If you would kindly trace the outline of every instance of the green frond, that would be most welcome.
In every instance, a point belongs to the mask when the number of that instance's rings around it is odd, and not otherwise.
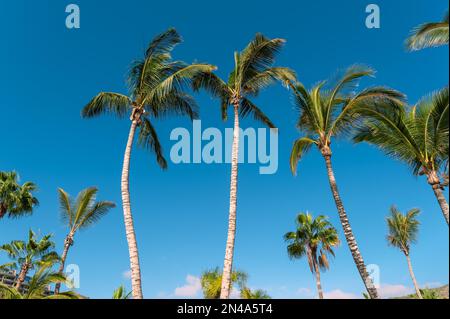
[[[312,139],[308,137],[304,137],[295,141],[291,152],[290,161],[291,172],[295,175],[297,174],[297,169],[298,163],[304,154],[306,154],[310,149],[312,145],[317,144],[317,142]]]
[[[263,113],[261,109],[259,108],[249,100],[245,98],[241,100],[240,115],[243,118],[247,117],[248,115],[252,115],[255,120],[260,122],[270,128],[276,128],[276,127],[267,116]]]
[[[410,37],[406,41],[406,47],[409,51],[413,51],[420,50],[425,48],[442,46],[443,45],[448,45],[449,41],[449,18],[448,12],[442,22],[434,23],[428,23],[420,25],[412,30]]]
[[[389,245],[391,245],[398,248],[408,255],[411,244],[416,243],[420,223],[417,219],[417,217],[420,213],[420,209],[412,209],[405,214],[403,214],[393,205],[390,210],[391,215],[386,219],[388,227],[388,234],[387,238]]]
[[[144,118],[141,125],[138,140],[139,145],[150,150],[156,154],[158,164],[161,168],[166,169],[167,167],[167,162],[164,157],[162,147],[159,141],[158,135],[157,135],[156,131],[150,121],[146,118]]]
[[[114,114],[119,117],[124,117],[129,113],[131,106],[131,100],[126,96],[121,94],[108,92],[102,92],[95,97],[83,108],[82,113],[82,118],[90,118],[98,116],[107,113]]]

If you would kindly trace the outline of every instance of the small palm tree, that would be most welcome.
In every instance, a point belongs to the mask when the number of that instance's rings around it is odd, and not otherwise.
[[[131,292],[127,292],[124,286],[122,285],[114,291],[112,299],[119,299],[126,300],[131,298]]]
[[[420,222],[416,219],[421,210],[418,209],[412,209],[404,215],[394,206],[391,206],[391,215],[387,219],[389,233],[387,237],[388,243],[393,246],[400,249],[405,254],[407,261],[410,274],[418,297],[422,300],[422,295],[416,280],[413,270],[410,257],[410,248],[411,244],[416,243]]]
[[[309,92],[301,83],[291,84],[296,104],[300,112],[297,127],[306,135],[294,142],[290,162],[292,173],[296,174],[299,160],[314,146],[320,151],[325,161],[329,181],[332,193],[348,245],[357,268],[372,299],[378,298],[377,291],[368,273],[358,246],[339,192],[332,164],[332,153],[331,144],[333,139],[345,135],[353,123],[359,119],[358,110],[370,105],[391,109],[395,107],[403,106],[402,100],[404,96],[399,92],[383,87],[374,87],[365,89],[360,92],[355,92],[356,85],[361,78],[374,75],[374,71],[368,68],[359,66],[351,66],[332,88],[326,89],[327,80],[315,86]]]
[[[114,203],[107,201],[96,202],[96,196],[98,192],[98,188],[92,187],[84,190],[79,193],[75,201],[62,189],[58,189],[61,215],[63,222],[68,226],[69,230],[64,242],[64,249],[61,257],[61,261],[59,271],[62,274],[64,270],[65,264],[70,247],[72,247],[74,243],[74,237],[77,231],[86,229],[99,221],[111,209],[115,207]],[[58,294],[60,289],[60,282],[55,287],[55,294]]]
[[[338,246],[340,242],[338,238],[337,230],[332,226],[325,216],[320,216],[314,219],[309,213],[305,214],[298,214],[296,221],[297,225],[296,231],[286,233],[284,238],[288,245],[287,250],[288,254],[291,259],[299,259],[306,256],[311,272],[316,275],[316,282],[320,300],[324,298],[321,284],[320,272],[329,269],[329,263],[327,255],[335,256],[333,248]]]
[[[19,289],[5,285],[0,283],[0,299],[81,299],[81,296],[71,291],[64,292],[56,294],[52,294],[49,288],[50,284],[55,284],[67,281],[65,276],[59,273],[51,271],[49,265],[42,265],[31,278],[27,285],[26,289],[19,290]]]
[[[20,269],[15,288],[19,292],[24,282],[29,271],[38,267],[45,265],[50,266],[60,260],[58,254],[52,250],[55,246],[51,239],[52,235],[48,235],[44,236],[40,239],[38,239],[35,233],[30,229],[27,242],[18,240],[14,240],[9,244],[1,245],[0,250],[4,251],[13,262],[6,265],[2,268],[13,269]]]
[[[129,250],[131,270],[132,291],[134,299],[142,299],[141,274],[136,237],[131,209],[129,185],[129,172],[131,155],[136,133],[139,127],[138,144],[148,149],[155,153],[159,166],[163,169],[167,168],[167,162],[163,155],[162,148],[155,129],[153,125],[153,121],[166,115],[187,115],[192,119],[198,117],[197,106],[193,98],[184,91],[194,77],[200,74],[207,74],[215,69],[213,65],[195,63],[190,65],[180,61],[172,61],[171,52],[177,44],[181,43],[181,37],[174,28],[169,30],[155,37],[148,47],[143,58],[132,65],[129,76],[129,96],[119,93],[103,92],[94,97],[82,111],[82,117],[87,118],[92,118],[104,113],[112,113],[121,118],[129,114],[131,123],[123,161],[121,186],[125,228]]]
[[[235,52],[234,59],[234,68],[226,82],[212,73],[205,76],[197,77],[193,83],[195,90],[204,89],[221,100],[222,120],[228,119],[228,107],[232,106],[234,117],[234,131],[232,151],[231,166],[230,200],[228,233],[224,263],[221,299],[228,299],[231,291],[231,275],[233,266],[236,226],[237,202],[237,188],[240,130],[240,119],[250,115],[256,120],[271,128],[276,127],[267,116],[250,99],[256,96],[265,88],[278,81],[285,83],[287,79],[294,81],[296,76],[293,71],[284,67],[273,67],[276,55],[281,49],[285,43],[285,39],[269,39],[258,33],[252,42],[241,52]]]
[[[222,273],[219,267],[203,272],[201,279],[201,283],[203,294],[205,299],[217,299],[221,298],[222,280]],[[248,276],[246,273],[239,271],[233,271],[231,277],[232,285],[236,284],[241,290],[246,284]]]
[[[259,300],[270,299],[272,298],[268,295],[266,291],[262,290],[257,290],[253,291],[249,288],[245,287],[241,290],[241,298],[244,299],[254,299]]]
[[[6,215],[11,218],[21,217],[32,213],[34,207],[38,205],[38,200],[33,195],[33,193],[36,189],[36,185],[31,182],[27,182],[22,185],[18,185],[18,177],[16,172],[0,172],[0,219],[4,218]]]
[[[411,36],[407,39],[406,44],[407,49],[411,51],[420,50],[425,48],[442,46],[444,45],[448,45],[449,41],[449,16],[448,11],[444,18],[441,22],[433,23],[429,23],[423,24],[413,29],[411,33]]]
[[[369,106],[362,111],[365,116],[365,120],[358,129],[354,137],[355,143],[366,142],[378,147],[388,155],[405,163],[410,166],[414,175],[425,175],[438,201],[447,224],[449,224],[449,206],[443,192],[444,187],[439,176],[439,172],[444,172],[448,163],[449,147],[449,89],[447,87],[424,98],[408,112],[402,109],[392,110],[378,108]]]

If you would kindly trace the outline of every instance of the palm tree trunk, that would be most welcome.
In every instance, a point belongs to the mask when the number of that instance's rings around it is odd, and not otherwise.
[[[431,185],[443,213],[445,219],[447,223],[448,226],[449,224],[449,206],[441,188],[440,189],[440,185]]]
[[[411,277],[416,291],[416,293],[419,299],[423,299],[423,298],[416,280],[413,270],[412,265],[409,254],[405,254],[407,259],[408,266]]]
[[[240,131],[239,120],[239,104],[235,102],[234,109],[234,130],[232,152],[231,186],[230,187],[230,201],[229,218],[228,235],[225,255],[220,298],[223,299],[229,299],[231,288],[231,278],[233,263],[235,241],[236,229],[237,198],[237,186],[238,170],[239,148]]]
[[[70,248],[73,244],[73,235],[71,232],[66,238],[65,240],[63,253],[62,253],[61,257],[61,261],[60,265],[59,270],[58,269],[59,274],[63,274],[65,266],[65,262],[67,258],[68,252]],[[61,284],[59,281],[55,286],[55,292],[54,290],[55,295],[60,293]]]
[[[343,228],[345,237],[355,263],[360,274],[371,299],[378,299],[378,293],[367,271],[362,257],[352,230],[343,204],[339,193],[331,162],[331,154],[325,154],[324,156],[326,164],[329,181],[332,192]]]
[[[20,289],[22,286],[26,278],[26,276],[30,268],[30,265],[26,263],[24,263],[21,268],[21,270],[18,277],[18,280],[15,287],[17,291],[20,291]]]
[[[315,268],[316,282],[319,298],[320,299],[324,299],[323,290],[322,291],[321,281],[320,270],[316,262],[315,264]]]
[[[130,202],[129,181],[129,176],[130,160],[135,133],[138,123],[138,119],[133,119],[130,130],[127,144],[124,156],[123,167],[121,182],[121,187],[123,207],[124,219],[127,240],[128,244],[130,260],[132,287],[132,294],[134,299],[143,299],[143,296],[141,282],[141,276],[138,252],[137,244],[133,221]]]

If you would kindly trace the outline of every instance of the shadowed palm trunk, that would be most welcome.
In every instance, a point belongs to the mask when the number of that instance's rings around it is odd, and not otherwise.
[[[234,124],[234,131],[232,151],[232,166],[231,175],[230,198],[229,220],[228,233],[224,263],[224,265],[220,299],[229,299],[231,288],[231,278],[233,263],[234,247],[235,243],[236,227],[237,197],[237,189],[239,145],[240,132],[239,119],[239,104],[234,104],[234,115],[235,119]]]
[[[324,299],[323,290],[322,291],[321,281],[320,270],[316,262],[315,264],[315,268],[316,282],[319,298],[320,299]]]
[[[124,219],[127,240],[128,244],[130,260],[130,265],[132,285],[132,294],[134,299],[143,299],[141,283],[141,276],[138,251],[131,209],[129,186],[129,176],[130,160],[134,138],[138,123],[137,119],[133,119],[130,130],[127,144],[124,156],[123,168],[121,182],[121,187],[123,207]]]
[[[60,265],[59,270],[58,269],[59,274],[63,274],[65,266],[65,263],[67,258],[68,252],[70,248],[73,244],[73,234],[69,234],[66,238],[65,240],[63,253],[62,253],[61,257],[61,261]],[[59,294],[61,286],[61,283],[57,283],[55,286],[55,294]]]
[[[21,270],[18,277],[18,280],[15,287],[17,291],[20,291],[20,289],[22,286],[26,278],[26,276],[30,268],[30,265],[26,263],[24,263],[21,268]]]
[[[419,298],[419,299],[423,299],[423,298],[416,280],[413,270],[412,265],[409,254],[405,254],[405,255],[407,259],[408,266],[411,277],[416,291],[416,293]]]
[[[362,278],[366,288],[372,300],[373,299],[378,299],[378,293],[368,273],[359,249],[348,219],[347,214],[343,205],[338,189],[332,166],[331,159],[331,151],[329,151],[328,154],[323,154],[326,164],[329,181],[335,202],[339,215],[340,220],[343,227],[345,237],[351,252],[353,258],[359,272]]]
[[[443,213],[445,219],[447,223],[448,226],[449,224],[449,206],[441,188],[437,185],[432,185],[433,190],[440,206]]]

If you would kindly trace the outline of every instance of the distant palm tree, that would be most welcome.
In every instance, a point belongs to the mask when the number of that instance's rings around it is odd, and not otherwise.
[[[204,272],[201,277],[201,283],[203,294],[205,299],[217,299],[221,298],[222,276],[222,272],[218,266],[216,269],[210,270]],[[236,284],[241,290],[246,284],[248,276],[246,273],[239,271],[233,271],[231,276],[232,284]]]
[[[244,299],[254,299],[258,300],[271,299],[271,298],[267,293],[266,291],[262,290],[257,290],[253,291],[249,288],[246,287],[241,290],[241,298]]]
[[[391,109],[393,105],[401,105],[404,97],[401,93],[384,87],[374,87],[365,89],[357,93],[353,90],[359,79],[375,74],[373,70],[359,66],[352,66],[346,72],[331,89],[325,89],[326,81],[320,83],[309,91],[301,83],[291,84],[296,103],[301,113],[296,126],[306,135],[294,142],[290,162],[292,173],[296,174],[298,162],[312,146],[317,147],[325,160],[330,186],[347,242],[358,270],[372,299],[378,298],[377,291],[367,271],[339,193],[331,161],[332,155],[331,145],[332,139],[343,135],[348,132],[351,124],[358,119],[357,110],[370,104]]]
[[[237,187],[240,133],[240,119],[250,115],[256,120],[271,128],[276,127],[267,116],[250,99],[256,96],[265,88],[278,81],[286,84],[286,79],[295,80],[295,75],[293,71],[284,67],[273,67],[276,55],[281,49],[285,43],[285,39],[269,39],[258,33],[252,42],[241,52],[235,52],[234,59],[234,67],[227,81],[221,79],[213,73],[199,77],[194,81],[194,90],[205,89],[214,96],[220,99],[223,121],[228,118],[228,107],[232,105],[234,117],[234,130],[231,165],[230,202],[228,232],[224,265],[221,299],[228,299],[231,291],[231,273],[233,266],[236,226],[237,202]]]
[[[121,118],[129,114],[131,123],[124,157],[121,184],[124,218],[130,257],[133,299],[142,299],[141,275],[136,237],[130,203],[129,176],[130,160],[136,131],[139,127],[138,145],[147,148],[155,153],[160,167],[164,170],[167,166],[157,134],[152,122],[157,119],[169,114],[182,115],[187,115],[192,119],[198,117],[196,104],[193,98],[183,91],[194,77],[200,74],[207,74],[215,69],[213,65],[195,63],[190,65],[180,61],[172,61],[171,52],[177,44],[181,43],[181,37],[174,28],[169,30],[155,37],[148,47],[143,58],[132,65],[129,76],[129,86],[130,96],[117,93],[103,92],[99,94],[83,109],[82,115],[85,119],[97,116],[103,113],[112,113]]]
[[[321,282],[320,272],[329,269],[328,254],[334,256],[333,248],[340,244],[337,231],[330,223],[325,216],[320,216],[314,219],[309,213],[305,214],[298,214],[296,221],[297,229],[293,232],[289,232],[285,234],[284,239],[288,243],[287,250],[288,254],[291,259],[298,259],[303,257],[307,258],[311,272],[316,275],[316,281],[319,298],[323,300],[323,292]]]
[[[419,300],[423,298],[415,277],[412,266],[410,256],[410,248],[411,244],[415,243],[417,239],[418,230],[420,222],[416,219],[421,210],[417,209],[412,209],[404,215],[394,206],[391,209],[391,215],[387,219],[389,233],[387,239],[389,244],[400,249],[405,255],[407,260],[409,271]]]
[[[1,268],[16,269],[20,269],[15,287],[19,292],[24,282],[29,271],[37,267],[45,265],[52,265],[60,260],[58,254],[52,250],[55,246],[51,239],[52,235],[48,235],[44,236],[40,239],[38,239],[35,233],[30,229],[27,242],[18,240],[15,240],[8,244],[0,246],[0,250],[6,252],[8,256],[13,262],[6,264]]]
[[[132,298],[131,297],[131,292],[127,292],[124,286],[122,285],[114,291],[112,299],[120,299],[124,300]]]
[[[401,109],[389,110],[369,106],[362,111],[365,116],[365,120],[359,128],[354,137],[355,142],[366,142],[378,147],[388,155],[405,163],[410,166],[414,175],[426,175],[428,183],[432,188],[443,213],[445,220],[449,225],[449,207],[443,191],[444,187],[439,177],[439,172],[446,170],[449,153],[449,89],[447,87],[424,98],[413,108],[408,113]]]
[[[36,185],[31,182],[27,182],[22,185],[18,185],[18,177],[16,172],[0,172],[0,219],[4,218],[6,215],[11,218],[16,218],[31,214],[33,210],[33,207],[37,206],[39,202],[33,195],[33,193],[36,189]]]
[[[27,285],[26,289],[19,290],[19,289],[5,285],[0,282],[0,299],[81,299],[81,296],[71,291],[64,292],[56,294],[52,294],[48,288],[51,284],[55,284],[65,282],[66,278],[64,275],[51,271],[49,265],[42,265],[31,278]]]
[[[63,221],[69,228],[69,232],[64,241],[64,249],[61,258],[59,273],[63,273],[68,252],[70,248],[74,243],[74,237],[77,231],[86,229],[96,223],[111,209],[115,207],[115,204],[111,202],[105,201],[96,202],[96,196],[98,192],[98,188],[92,187],[80,192],[75,201],[62,189],[58,189],[61,215]],[[61,284],[59,282],[55,287],[55,294],[59,293]]]
[[[425,48],[442,46],[444,45],[448,45],[449,41],[449,16],[448,11],[444,18],[441,22],[433,23],[428,23],[420,25],[412,30],[411,35],[406,42],[407,49],[411,51],[420,50]]]

